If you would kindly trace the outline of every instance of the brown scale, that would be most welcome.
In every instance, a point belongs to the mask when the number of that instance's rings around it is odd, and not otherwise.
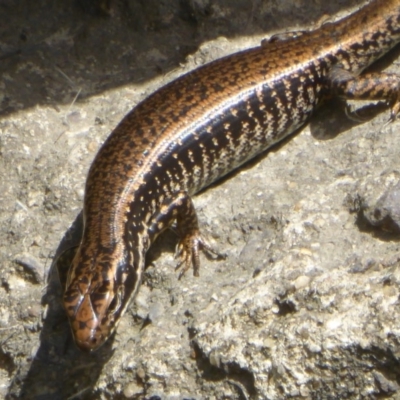
[[[178,250],[183,266],[181,275],[193,265],[195,275],[199,274],[199,250],[212,250],[200,234],[195,210],[190,196],[290,134],[307,120],[323,97],[337,95],[347,98],[386,99],[392,104],[392,118],[398,113],[399,76],[389,74],[358,75],[369,65],[400,41],[400,0],[374,0],[356,13],[338,22],[326,24],[314,31],[288,35],[286,40],[281,40],[279,35],[259,47],[228,56],[188,73],[155,92],[130,112],[113,131],[98,153],[90,169],[86,185],[84,208],[85,227],[82,241],[70,268],[64,301],[76,343],[83,350],[95,350],[109,337],[140,286],[146,251],[160,233],[176,221],[180,239]]]

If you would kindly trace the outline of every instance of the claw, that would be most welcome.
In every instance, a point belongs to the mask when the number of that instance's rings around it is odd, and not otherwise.
[[[197,277],[199,276],[200,264],[200,259],[199,254],[200,250],[205,252],[214,254],[218,260],[219,259],[226,258],[226,255],[220,253],[213,249],[211,245],[203,238],[200,232],[196,231],[195,233],[189,234],[181,239],[176,249],[175,258],[180,258],[175,270],[177,270],[183,266],[178,278],[180,280],[187,271],[193,266],[193,275]]]
[[[348,119],[357,123],[363,123],[367,121],[368,119],[369,118],[362,117],[358,112],[358,110],[353,110],[351,106],[350,105],[346,103],[345,109],[345,113]]]
[[[400,99],[396,99],[396,100],[392,106],[391,105],[390,117],[389,122],[391,122],[395,121],[398,114],[400,110]]]

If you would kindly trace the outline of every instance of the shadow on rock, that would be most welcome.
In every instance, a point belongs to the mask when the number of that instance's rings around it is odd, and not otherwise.
[[[93,387],[97,381],[103,367],[112,355],[112,339],[95,353],[85,353],[79,350],[74,344],[67,317],[61,302],[63,289],[60,281],[65,284],[68,268],[81,238],[82,230],[82,215],[79,214],[59,245],[50,270],[47,289],[42,300],[47,309],[40,340],[40,346],[27,372],[21,370],[11,386],[7,399],[79,399],[90,398]],[[16,388],[22,387],[21,392]]]

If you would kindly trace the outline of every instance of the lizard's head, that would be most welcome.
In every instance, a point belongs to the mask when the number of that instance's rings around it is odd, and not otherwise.
[[[112,334],[139,285],[140,274],[135,273],[134,268],[129,265],[129,258],[127,254],[112,252],[96,252],[93,256],[83,251],[82,245],[76,253],[69,271],[63,302],[68,315],[75,342],[80,349],[86,351],[93,351],[99,348]]]

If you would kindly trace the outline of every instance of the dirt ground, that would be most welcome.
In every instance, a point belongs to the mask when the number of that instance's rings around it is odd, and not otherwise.
[[[181,74],[218,57],[259,44],[262,38],[279,31],[311,25],[363,3],[359,1],[259,0],[183,0],[23,1],[0,0],[0,371],[0,399],[110,399],[141,398],[163,399],[328,398],[333,393],[346,393],[347,398],[391,398],[399,393],[400,331],[397,325],[400,278],[397,272],[398,236],[377,233],[356,219],[357,200],[371,205],[397,184],[400,174],[398,121],[387,125],[388,111],[382,107],[364,123],[351,121],[328,104],[300,134],[194,198],[204,234],[229,257],[224,262],[203,259],[199,279],[188,274],[178,283],[173,256],[176,237],[168,231],[151,251],[142,289],[112,339],[95,354],[82,354],[74,345],[61,301],[61,286],[52,264],[55,254],[69,240],[76,240],[78,228],[70,230],[82,207],[86,173],[98,149],[113,128],[134,105],[161,86]],[[398,71],[398,52],[392,52],[378,67]],[[299,360],[305,361],[306,355],[314,363],[299,371]],[[268,322],[272,327],[267,336],[257,330]],[[318,344],[309,341],[319,335]],[[303,346],[305,353],[293,352]],[[298,333],[300,342],[291,341]]]

